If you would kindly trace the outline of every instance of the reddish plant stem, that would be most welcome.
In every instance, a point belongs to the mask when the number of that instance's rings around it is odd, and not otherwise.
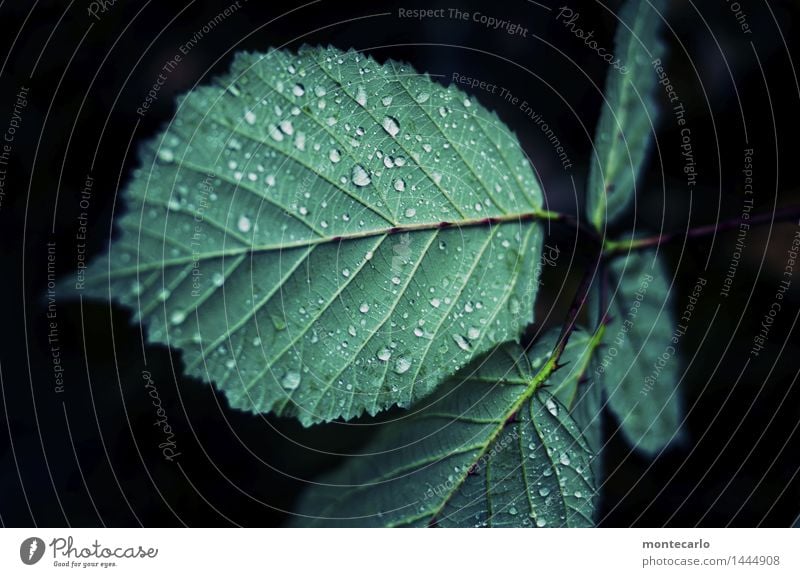
[[[747,224],[751,227],[769,223],[776,223],[800,220],[800,206],[791,206],[773,212],[757,214],[745,220],[739,217],[719,222],[715,224],[705,225],[684,230],[675,231],[653,236],[621,241],[605,241],[604,256],[609,257],[635,250],[640,250],[657,246],[681,239],[691,239],[710,236],[716,233],[736,229],[742,224]]]

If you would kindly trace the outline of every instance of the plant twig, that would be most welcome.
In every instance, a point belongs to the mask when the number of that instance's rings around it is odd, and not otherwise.
[[[747,219],[738,217],[713,224],[696,227],[685,230],[672,231],[664,234],[647,237],[617,241],[607,240],[604,244],[604,256],[609,257],[635,250],[640,250],[657,246],[681,239],[693,239],[712,235],[716,233],[739,228],[741,224],[746,224],[750,227],[757,226],[762,224],[795,221],[800,220],[800,206],[794,205],[773,212],[756,214]]]
[[[558,339],[550,356],[548,364],[552,366],[548,367],[551,372],[563,366],[559,364],[560,358],[565,349],[567,344],[577,325],[577,318],[587,301],[594,277],[596,272],[601,265],[601,254],[599,250],[594,267],[587,268],[575,293],[569,308]],[[532,383],[536,387],[547,379],[539,379],[539,374],[537,374]]]
[[[587,236],[589,239],[599,246],[604,246],[604,237],[596,230],[582,221],[574,215],[552,211],[544,211],[540,213],[540,218],[555,223],[560,223],[576,229]]]

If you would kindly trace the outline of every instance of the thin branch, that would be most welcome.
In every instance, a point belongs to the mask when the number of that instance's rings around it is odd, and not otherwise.
[[[737,229],[743,224],[747,224],[751,228],[759,225],[800,220],[800,206],[795,205],[784,208],[774,212],[756,214],[747,219],[738,217],[713,224],[701,226],[684,230],[674,231],[660,235],[619,241],[605,241],[604,257],[609,257],[635,250],[640,250],[661,245],[681,239],[687,240],[709,236],[719,232]]]
[[[578,230],[585,235],[592,241],[599,246],[604,246],[604,237],[596,230],[582,221],[574,215],[550,211],[544,211],[539,214],[539,218],[542,218],[552,223],[563,224]]]

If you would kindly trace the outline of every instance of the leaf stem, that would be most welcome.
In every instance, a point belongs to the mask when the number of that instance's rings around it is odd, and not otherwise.
[[[590,268],[584,274],[580,284],[576,291],[562,327],[561,332],[548,360],[534,376],[529,385],[528,391],[523,395],[522,401],[527,400],[550,376],[554,372],[561,367],[559,360],[577,326],[577,318],[587,300],[594,276],[594,271]]]
[[[748,228],[764,224],[771,224],[781,222],[796,221],[800,220],[800,206],[796,205],[781,209],[777,211],[757,214],[747,219],[738,217],[713,224],[700,226],[688,229],[673,231],[659,235],[616,241],[607,239],[604,243],[604,257],[611,257],[632,251],[650,248],[671,242],[682,238],[686,240],[708,236],[721,232],[739,228],[743,224],[747,224]]]
[[[562,213],[551,211],[539,211],[538,218],[551,222],[563,224],[578,230],[583,233],[599,246],[604,246],[604,240],[602,235],[596,230],[582,221],[572,214]]]

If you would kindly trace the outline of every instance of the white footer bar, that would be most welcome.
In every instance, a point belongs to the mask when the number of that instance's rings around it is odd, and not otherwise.
[[[173,529],[0,529],[0,575],[173,575],[197,570],[201,576],[222,570],[242,575],[255,569],[261,575],[332,575],[397,577],[438,574],[450,576],[479,575],[540,574],[577,575],[599,570],[601,575],[674,575],[678,570],[687,575],[800,575],[800,531],[789,529],[621,529],[551,530],[531,529],[509,530],[441,530]]]

